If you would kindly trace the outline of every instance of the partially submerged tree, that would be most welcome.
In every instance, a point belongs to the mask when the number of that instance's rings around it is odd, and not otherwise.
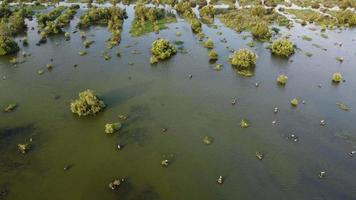
[[[250,50],[246,49],[241,49],[239,50],[234,52],[230,57],[230,62],[233,66],[237,66],[239,68],[244,69],[248,69],[252,67],[256,64],[257,57],[258,57],[255,53]]]
[[[152,53],[151,62],[157,60],[163,60],[167,59],[172,56],[178,51],[176,49],[168,40],[164,39],[156,39],[152,44],[151,51]]]
[[[19,51],[19,47],[17,43],[11,37],[3,35],[0,35],[0,56],[7,55],[18,52]]]
[[[117,122],[118,123],[107,123],[105,126],[105,133],[110,134],[114,133],[119,130],[120,130],[122,126],[121,123]]]
[[[203,42],[203,46],[209,49],[213,49],[214,48],[214,44],[213,40],[209,39],[207,41]]]
[[[290,40],[286,38],[281,38],[283,39],[279,39],[273,42],[270,48],[273,54],[284,57],[288,57],[294,53],[294,48],[293,44]]]
[[[79,93],[79,98],[74,100],[70,103],[70,108],[72,112],[73,113],[78,115],[79,116],[85,116],[94,115],[101,111],[105,108],[105,106],[104,102],[97,97],[93,91],[89,90],[85,90],[85,91]]]
[[[218,55],[216,51],[214,50],[210,50],[208,54],[210,61],[214,61],[218,60]]]
[[[251,28],[251,32],[252,36],[256,39],[263,40],[268,40],[270,39],[272,35],[270,29],[269,31],[269,27],[267,23],[263,21],[257,21]]]

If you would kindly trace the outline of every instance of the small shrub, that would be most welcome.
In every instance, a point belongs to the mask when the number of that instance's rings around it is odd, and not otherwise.
[[[70,108],[72,113],[76,114],[79,116],[85,116],[94,115],[101,111],[105,108],[105,106],[104,102],[97,97],[92,90],[86,90],[84,91],[79,93],[79,98],[74,100],[70,103]]]
[[[208,54],[210,60],[213,61],[214,61],[218,59],[218,55],[216,51],[212,50],[210,50]]]
[[[270,29],[269,31],[269,27],[267,23],[262,21],[260,21],[255,24],[255,25],[251,27],[251,32],[252,36],[256,39],[263,40],[269,40],[272,35]]]
[[[249,126],[249,124],[247,120],[243,119],[240,121],[240,127],[243,128],[248,128]]]
[[[342,77],[341,73],[337,72],[332,75],[332,80],[334,83],[338,83],[342,81],[343,77]]]
[[[119,123],[107,123],[105,126],[105,133],[110,134],[114,133],[119,130],[120,130],[122,126],[121,123],[117,122]]]
[[[298,104],[298,99],[295,98],[290,101],[290,102],[293,107],[296,107]]]
[[[214,42],[210,39],[209,39],[203,43],[203,45],[205,48],[212,49],[214,48]]]
[[[176,49],[168,40],[164,39],[158,39],[152,43],[151,51],[154,57],[160,60],[163,60],[168,58],[175,54],[177,51]]]
[[[230,61],[232,65],[236,66],[241,69],[248,69],[252,67],[256,64],[257,57],[258,57],[255,53],[250,50],[246,49],[241,49],[239,50],[234,52],[230,57]]]
[[[272,53],[277,55],[279,56],[288,57],[294,53],[294,48],[293,44],[289,39],[285,38],[284,38],[282,39],[281,39],[274,41],[272,45],[271,44],[271,49]]]
[[[279,75],[277,79],[277,82],[281,85],[285,85],[287,83],[288,77],[285,75]]]

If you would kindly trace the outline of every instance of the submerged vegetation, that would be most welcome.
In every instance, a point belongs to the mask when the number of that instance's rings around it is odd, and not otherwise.
[[[159,40],[155,40],[152,44],[151,50],[152,54],[151,60],[151,64],[157,63],[159,59],[160,60],[164,60],[169,58],[175,54],[176,54],[177,50],[176,49],[168,40],[164,39],[157,39]]]
[[[79,116],[84,116],[95,115],[99,112],[103,110],[105,106],[104,102],[97,97],[93,91],[89,90],[85,90],[85,91],[79,93],[79,98],[74,100],[70,103],[70,109],[73,113],[78,115]]]

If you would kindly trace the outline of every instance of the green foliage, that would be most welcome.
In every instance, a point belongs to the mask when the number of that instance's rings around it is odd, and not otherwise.
[[[90,90],[86,90],[79,93],[79,98],[74,100],[70,103],[70,108],[72,112],[73,113],[78,115],[79,116],[85,116],[94,115],[101,111],[105,108],[105,106],[104,102],[97,97],[93,91]]]
[[[191,28],[194,34],[195,32],[196,34],[201,32],[201,23],[197,18],[191,7],[190,2],[186,1],[180,1],[179,3],[175,5],[175,7],[178,13],[184,17],[191,25]]]
[[[120,43],[121,39],[121,34],[122,30],[123,22],[126,17],[126,11],[123,10],[117,7],[112,6],[114,7],[106,8],[102,8],[92,7],[81,16],[78,25],[78,27],[82,29],[90,27],[92,25],[107,25],[108,30],[112,33],[111,37],[108,39],[107,43],[107,47],[110,48]]]
[[[218,59],[218,55],[216,51],[214,50],[210,50],[208,54],[210,60],[213,61],[217,60]]]
[[[277,82],[281,85],[285,85],[287,83],[288,77],[285,75],[279,75],[277,79]]]
[[[242,119],[240,122],[240,127],[243,128],[248,128],[249,127],[249,123],[246,119]]]
[[[166,28],[168,28],[164,25],[168,23],[176,22],[176,17],[173,13],[169,12],[162,8],[152,7],[147,7],[142,3],[137,3],[135,9],[135,18],[132,23],[130,33],[134,36],[138,36],[154,31],[158,32],[158,31]]]
[[[10,103],[12,104],[8,104],[4,109],[4,112],[10,112],[15,110],[17,106],[17,103]]]
[[[288,57],[294,53],[294,48],[293,44],[290,40],[286,38],[281,38],[283,39],[279,39],[273,42],[270,48],[271,48],[272,53],[277,55],[279,56]]]
[[[18,52],[19,51],[19,47],[17,43],[10,37],[8,36],[0,35],[0,56],[7,55]]]
[[[262,40],[269,40],[272,34],[271,33],[269,29],[269,27],[267,23],[263,21],[260,21],[256,23],[251,27],[251,33],[254,38]]]
[[[118,123],[107,123],[105,126],[105,132],[106,134],[110,134],[114,133],[119,130],[120,130],[122,126],[121,123],[117,122]]]
[[[207,145],[208,145],[212,144],[213,140],[214,139],[208,136],[205,136],[203,139],[203,143]]]
[[[255,65],[258,56],[253,52],[251,50],[245,49],[241,49],[239,50],[234,52],[230,57],[230,62],[233,66],[237,66],[240,69],[249,69]]]
[[[156,39],[152,44],[151,50],[153,57],[157,58],[159,60],[163,60],[168,58],[175,54],[177,51],[176,49],[168,40],[164,39]],[[151,59],[152,61],[152,58]]]
[[[199,10],[199,13],[200,17],[204,19],[209,20],[214,18],[215,9],[212,5],[208,5],[203,7]]]
[[[209,39],[203,43],[203,45],[205,48],[212,49],[214,48],[214,42],[210,39]]]
[[[341,74],[342,73],[337,72],[335,74],[334,72],[332,76],[332,80],[334,83],[338,83],[341,82],[343,78]]]
[[[29,143],[24,143],[22,144],[18,144],[17,146],[19,151],[23,154],[25,154],[30,150],[31,146]]]
[[[293,107],[296,107],[298,104],[298,99],[297,98],[293,98],[290,102]]]
[[[197,19],[195,18],[191,20],[191,28],[194,34],[195,33],[200,33],[201,31],[201,26],[202,26],[200,21]]]

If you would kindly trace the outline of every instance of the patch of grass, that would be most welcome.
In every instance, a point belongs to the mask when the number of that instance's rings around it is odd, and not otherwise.
[[[139,22],[135,20],[132,23],[131,29],[130,30],[130,34],[135,37],[137,37],[159,30],[167,29],[167,28],[166,24],[178,22],[177,21],[175,17],[165,17],[165,18],[158,20],[154,22],[150,21],[146,21],[142,23]]]

